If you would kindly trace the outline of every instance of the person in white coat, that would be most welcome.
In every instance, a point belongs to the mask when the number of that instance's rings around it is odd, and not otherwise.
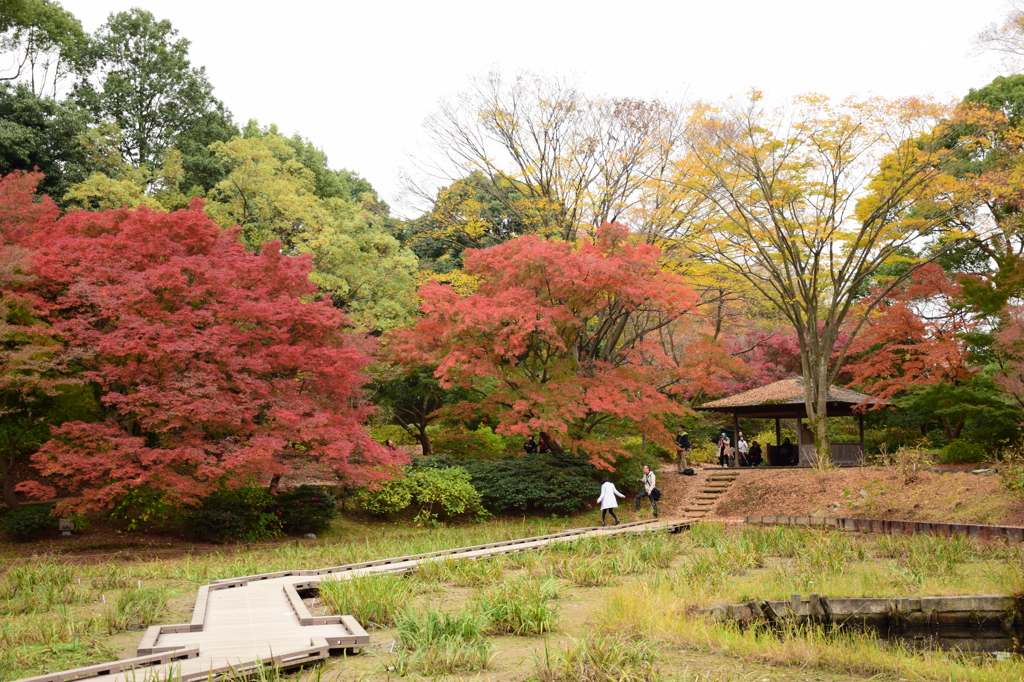
[[[606,514],[610,512],[615,521],[615,525],[619,525],[619,520],[614,510],[619,506],[615,497],[624,498],[626,497],[617,490],[615,486],[608,478],[604,478],[602,483],[600,496],[597,501],[601,505],[602,517],[602,526],[605,525]]]

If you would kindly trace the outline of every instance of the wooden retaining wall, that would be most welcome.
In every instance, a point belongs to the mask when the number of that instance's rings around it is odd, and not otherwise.
[[[951,536],[956,535],[963,535],[977,539],[1000,540],[1011,542],[1024,542],[1024,527],[977,524],[964,524],[830,517],[786,516],[747,516],[743,519],[747,525],[784,525],[814,527],[827,527],[853,531],[905,535],[917,534]]]
[[[745,627],[759,625],[783,631],[798,626],[821,625],[871,631],[884,638],[896,638],[912,642],[927,641],[929,645],[978,652],[1006,651],[1015,649],[1024,629],[1021,600],[1011,595],[990,595],[878,598],[830,598],[814,593],[806,600],[794,593],[789,600],[753,600],[739,604],[721,604],[701,611],[718,622],[734,621]]]

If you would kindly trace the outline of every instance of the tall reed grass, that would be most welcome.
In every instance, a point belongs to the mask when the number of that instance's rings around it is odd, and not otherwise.
[[[319,587],[321,597],[333,613],[351,615],[366,627],[387,627],[395,624],[397,617],[406,607],[410,598],[418,592],[417,583],[405,575],[387,575],[356,577],[346,580],[322,580]]]
[[[658,656],[657,647],[648,640],[598,634],[575,641],[564,648],[553,650],[546,645],[541,655],[534,653],[535,675],[538,682],[650,682],[661,678],[655,666]]]
[[[485,638],[488,622],[485,615],[468,611],[449,613],[439,609],[414,610],[409,608],[398,615],[395,626],[401,647],[396,655],[388,661],[385,668],[394,668],[402,677],[413,671],[429,676],[442,675],[451,675],[458,672],[486,669],[493,660],[494,645]]]
[[[488,620],[488,632],[494,634],[534,635],[552,631],[558,616],[557,606],[551,603],[560,596],[561,588],[556,581],[536,579],[524,575],[512,579],[478,595],[469,604],[469,609],[481,614]]]
[[[147,627],[156,624],[166,605],[169,595],[169,590],[161,588],[144,587],[140,588],[130,588],[120,592],[113,604],[109,605],[104,615],[104,620],[108,634],[114,634],[121,631]]]
[[[92,589],[76,579],[73,567],[69,565],[48,563],[33,563],[13,567],[7,571],[0,585],[0,613],[16,614],[23,613],[34,613],[46,611],[58,605],[76,604],[91,600]]]

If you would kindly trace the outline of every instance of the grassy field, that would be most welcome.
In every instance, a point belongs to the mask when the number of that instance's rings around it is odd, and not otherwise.
[[[476,562],[441,561],[411,575],[364,578],[326,586],[313,607],[316,613],[353,613],[372,634],[372,644],[360,655],[288,676],[302,680],[459,679],[586,682],[646,680],[885,680],[1024,680],[1024,665],[1018,656],[1005,661],[938,651],[919,652],[859,635],[808,630],[781,636],[710,622],[694,612],[700,606],[751,599],[783,599],[792,593],[818,592],[833,597],[1005,593],[1024,593],[1024,556],[1017,546],[978,544],[963,538],[865,536],[782,527],[730,527],[703,523],[682,534],[641,535],[616,539],[581,539],[541,551]],[[538,534],[580,524],[578,519],[551,520],[432,529],[396,526],[374,536],[340,525],[333,535],[314,542],[266,548],[232,548],[211,554],[134,562],[74,564],[7,556],[0,588],[0,679],[6,680],[116,657],[133,651],[146,624],[187,621],[198,585],[213,579],[288,568],[312,568]]]

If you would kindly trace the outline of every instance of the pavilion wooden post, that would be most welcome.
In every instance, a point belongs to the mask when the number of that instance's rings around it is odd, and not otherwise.
[[[863,450],[865,444],[864,427],[864,417],[863,412],[858,414],[859,424],[859,436],[861,445]]]
[[[738,413],[733,411],[733,457],[729,466],[734,466],[738,465],[738,440],[739,436],[738,419]]]
[[[780,418],[776,417],[775,420],[776,447],[781,446],[781,429]]]

